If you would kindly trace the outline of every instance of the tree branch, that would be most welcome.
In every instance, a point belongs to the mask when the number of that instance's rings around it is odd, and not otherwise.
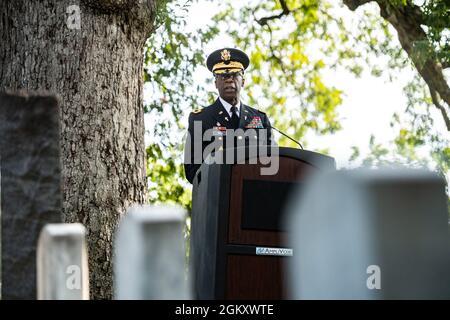
[[[409,16],[413,18],[421,24],[425,24],[426,26],[426,22],[423,13],[418,5],[409,4],[403,7],[408,11]],[[354,11],[361,6],[367,3],[372,2],[379,2],[379,0],[343,0],[343,2],[350,10]]]
[[[389,22],[396,30],[398,34],[398,38],[403,49],[404,49],[429,88],[431,93],[438,94],[447,105],[450,105],[450,88],[443,74],[442,66],[432,54],[427,54],[425,61],[417,54],[417,50],[415,46],[418,43],[424,43],[428,42],[426,34],[420,25],[420,21],[415,20],[410,14],[414,9],[409,5],[402,7],[398,7],[388,6],[384,0],[377,0],[380,10],[381,16]],[[442,111],[442,107],[437,99],[433,99],[433,103]]]
[[[430,92],[432,99],[433,103],[441,112],[445,123],[448,131],[450,131],[450,120],[448,115],[444,107],[439,103],[439,99],[437,94],[436,91],[435,91],[430,88]]]
[[[343,0],[343,2],[350,10],[354,11],[360,6],[364,5],[364,4],[375,0]]]
[[[279,0],[280,4],[282,8],[282,12],[276,15],[271,16],[267,17],[264,17],[260,19],[256,19],[256,22],[262,26],[267,25],[269,21],[278,19],[286,15],[289,15],[291,11],[287,6],[286,1],[284,0]]]
[[[287,13],[286,14],[290,12],[290,11],[287,5],[285,0],[279,0],[280,2],[280,4],[283,10],[283,12]]]
[[[273,35],[271,27],[268,24],[267,26],[269,30],[270,38],[269,43],[269,47],[271,51],[272,59],[276,60],[278,62],[283,73],[286,74],[286,70],[285,70],[283,61],[282,60],[279,56],[277,56],[274,49],[272,45],[273,37]]]

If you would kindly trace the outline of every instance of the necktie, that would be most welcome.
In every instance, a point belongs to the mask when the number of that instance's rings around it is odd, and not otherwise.
[[[231,108],[232,117],[231,115],[231,121],[232,125],[235,130],[239,127],[239,118],[237,114],[237,107],[233,106]]]

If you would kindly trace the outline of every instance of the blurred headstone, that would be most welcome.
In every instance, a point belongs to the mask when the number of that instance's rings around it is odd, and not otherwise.
[[[188,284],[186,268],[185,243],[183,232],[185,217],[185,211],[179,207],[156,206],[136,206],[129,209],[127,214],[120,223],[115,243],[115,299],[135,299],[139,300],[154,299],[191,299],[190,285]]]
[[[40,300],[89,300],[89,288],[88,261],[85,237],[86,231],[84,225],[77,223],[71,224],[49,224],[45,226],[40,235],[37,251],[37,298]]]
[[[444,180],[429,171],[398,169],[383,169],[381,170],[361,170],[332,172],[318,177],[311,181],[306,191],[297,195],[290,208],[288,224],[289,228],[289,244],[294,248],[294,255],[289,266],[291,281],[290,297],[294,299],[450,299],[450,244],[447,203]]]
[[[36,249],[39,233],[43,226],[48,223],[61,221],[61,195],[59,121],[59,108],[56,98],[49,96],[19,94],[17,95],[0,93],[0,173],[1,177],[0,196],[1,220],[1,261],[2,299],[36,299]]]

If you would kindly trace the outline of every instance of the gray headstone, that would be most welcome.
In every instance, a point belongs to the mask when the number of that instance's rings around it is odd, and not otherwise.
[[[187,278],[185,262],[186,258],[183,231],[185,216],[185,211],[179,207],[141,206],[131,207],[120,223],[115,243],[115,299],[135,299],[139,300],[152,299],[190,299],[191,293]]]
[[[448,214],[444,180],[428,171],[399,169],[372,170],[339,171],[322,175],[310,182],[305,192],[299,194],[290,209],[289,228],[289,244],[294,250],[294,255],[289,266],[289,275],[291,279],[290,298],[298,299],[450,299],[450,239],[448,225]]]
[[[57,100],[53,97],[40,96],[13,95],[0,93],[0,169],[1,181],[0,192],[1,224],[1,261],[2,299],[36,299],[36,249],[39,233],[45,224],[51,222],[60,222],[61,195],[60,166],[59,111]]]
[[[88,262],[85,235],[86,231],[84,225],[77,223],[71,224],[49,224],[45,226],[40,235],[37,251],[37,298],[40,300],[89,300],[89,285]]]

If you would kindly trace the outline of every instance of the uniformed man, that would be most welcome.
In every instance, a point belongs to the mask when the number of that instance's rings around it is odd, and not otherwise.
[[[219,142],[229,138],[235,131],[244,132],[251,129],[254,132],[265,132],[264,138],[270,145],[271,137],[271,126],[267,115],[263,112],[243,104],[240,99],[240,92],[245,83],[244,72],[249,64],[249,58],[243,51],[232,48],[224,48],[213,52],[208,57],[206,63],[208,68],[213,74],[215,78],[215,85],[218,91],[219,96],[213,104],[202,109],[198,109],[192,112],[189,117],[189,122],[188,135],[185,148],[185,162],[184,167],[187,180],[192,183],[196,173],[202,162],[207,158],[204,152],[207,147],[214,142]],[[204,139],[205,131],[212,131],[212,140]],[[193,132],[201,127],[201,133]],[[260,136],[254,135],[255,139],[262,137],[262,133]],[[236,138],[242,138],[241,135]]]

